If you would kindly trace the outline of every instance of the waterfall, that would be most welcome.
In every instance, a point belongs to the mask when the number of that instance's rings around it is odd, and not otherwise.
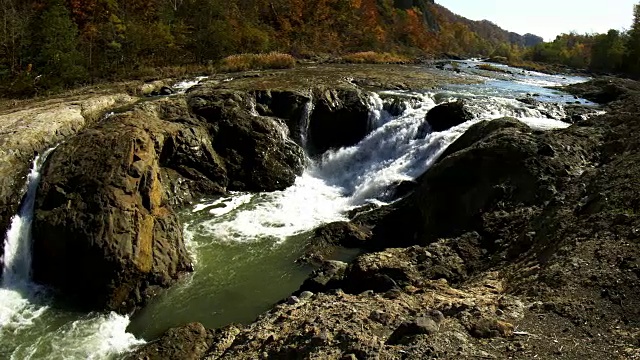
[[[314,101],[312,96],[307,102],[304,107],[303,112],[300,123],[300,143],[305,152],[308,148],[308,134],[311,116],[313,112],[314,108]]]
[[[369,97],[369,106],[370,106],[368,122],[368,132],[372,131],[381,125],[382,125],[383,121],[388,119],[390,117],[388,113],[383,109],[384,103],[380,96],[376,93],[371,93]]]
[[[27,190],[18,212],[13,218],[4,243],[3,271],[2,284],[3,287],[12,287],[29,282],[31,278],[31,229],[36,195],[41,175],[41,170],[49,154],[56,148],[50,148],[41,154],[35,157],[32,163],[32,167],[27,180]]]
[[[32,258],[31,245],[31,228],[33,219],[35,202],[43,166],[55,147],[35,157],[27,181],[27,190],[23,198],[18,212],[13,218],[4,242],[3,272],[0,290],[0,358],[23,359],[46,359],[51,357],[62,358],[105,359],[122,353],[143,342],[125,331],[130,319],[113,313],[107,314],[94,314],[78,319],[77,314],[68,314],[50,308],[51,299],[45,289],[31,282],[31,262]],[[52,327],[46,324],[59,323],[61,319],[68,319],[67,323]]]

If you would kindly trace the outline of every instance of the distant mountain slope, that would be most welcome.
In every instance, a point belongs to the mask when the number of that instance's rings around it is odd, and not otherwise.
[[[431,2],[437,18],[439,22],[452,23],[460,23],[466,25],[469,29],[477,34],[482,38],[488,40],[493,43],[508,43],[521,46],[534,46],[545,41],[543,38],[533,34],[528,33],[524,35],[519,34],[505,30],[490,21],[486,20],[476,21],[468,19],[452,12],[443,6]]]

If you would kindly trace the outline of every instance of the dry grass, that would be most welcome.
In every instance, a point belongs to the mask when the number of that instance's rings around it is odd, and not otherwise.
[[[262,54],[244,54],[232,55],[220,61],[220,71],[227,72],[233,72],[253,70],[278,69],[285,69],[295,67],[296,61],[294,57],[288,54],[273,52],[272,53]]]
[[[363,64],[379,64],[402,63],[409,63],[412,61],[410,59],[403,56],[390,53],[379,53],[371,51],[361,52],[349,54],[342,57],[342,60],[348,63]]]

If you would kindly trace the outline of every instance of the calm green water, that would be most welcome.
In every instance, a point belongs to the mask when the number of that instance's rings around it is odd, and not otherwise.
[[[183,212],[182,219],[186,224],[188,232],[193,231],[190,247],[196,258],[196,272],[184,279],[175,287],[156,298],[133,318],[128,330],[138,337],[153,339],[171,327],[194,321],[200,322],[210,328],[220,327],[230,323],[247,323],[253,321],[257,315],[268,309],[276,302],[288,296],[299,287],[312,269],[299,265],[294,262],[302,253],[308,234],[293,236],[280,243],[271,238],[245,242],[225,241],[197,231],[198,227],[211,220],[211,214],[205,210],[194,214],[189,211]]]

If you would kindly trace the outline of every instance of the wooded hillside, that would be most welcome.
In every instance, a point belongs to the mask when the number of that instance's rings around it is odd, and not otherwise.
[[[431,0],[323,0],[311,1],[289,0],[0,0],[0,81],[6,93],[30,94],[37,90],[60,89],[97,80],[140,76],[155,67],[210,63],[234,53],[257,53],[275,51],[290,53],[297,57],[307,57],[316,54],[337,54],[370,50],[421,56],[437,56],[442,53],[454,53],[462,55],[489,55],[500,49],[504,52],[527,43],[521,36],[507,32],[490,23],[473,22],[452,14]]]

